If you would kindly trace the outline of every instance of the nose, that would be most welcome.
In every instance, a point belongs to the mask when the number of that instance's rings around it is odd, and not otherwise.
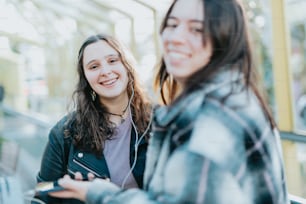
[[[183,43],[185,41],[186,37],[186,29],[184,25],[178,25],[177,27],[173,28],[173,30],[167,34],[166,38],[169,42],[174,43]]]
[[[102,66],[101,65],[100,71],[100,75],[109,75],[111,72],[111,67],[109,65],[105,64]]]

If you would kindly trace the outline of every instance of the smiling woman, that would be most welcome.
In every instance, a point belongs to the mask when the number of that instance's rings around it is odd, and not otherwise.
[[[93,90],[99,97],[98,100],[103,104],[110,107],[114,104],[122,103],[124,108],[127,106],[123,104],[128,104],[128,95],[126,90],[129,80],[127,70],[124,66],[117,51],[112,48],[107,42],[103,41],[99,41],[87,46],[84,51],[83,61],[84,67],[84,73],[87,80],[90,86]],[[109,112],[118,112],[118,108],[113,108],[116,110],[109,110]]]
[[[165,23],[165,27],[162,33],[162,39],[164,50],[164,58],[167,68],[167,72],[175,78],[179,82],[183,84],[186,83],[187,78],[204,66],[209,62],[212,54],[212,46],[210,41],[204,39],[206,46],[202,46],[203,39],[202,37],[202,33],[204,29],[203,24],[203,8],[200,1],[194,4],[182,5],[184,4],[178,4]],[[190,10],[196,11],[190,17]],[[187,70],[186,67],[190,67]]]
[[[90,37],[84,42],[79,51],[78,62],[77,66],[79,77],[77,88],[74,93],[76,109],[58,122],[51,130],[49,136],[49,140],[42,159],[41,168],[37,178],[37,182],[48,181],[54,181],[68,173],[76,179],[91,179],[95,177],[106,178],[118,186],[125,188],[135,188],[142,187],[145,161],[146,157],[147,137],[150,126],[150,121],[151,105],[136,76],[133,63],[126,48],[117,40],[111,36],[103,35],[96,35]],[[40,197],[48,203],[81,203],[76,200],[54,199],[48,197]]]

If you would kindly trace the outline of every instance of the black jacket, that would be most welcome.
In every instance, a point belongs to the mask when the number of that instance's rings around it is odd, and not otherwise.
[[[73,172],[80,172],[85,176],[89,171],[98,177],[111,177],[104,156],[98,157],[94,154],[81,151],[72,145],[72,137],[65,137],[64,132],[67,123],[68,117],[66,116],[58,122],[51,130],[49,134],[49,140],[45,149],[41,164],[40,171],[37,176],[37,182],[48,181],[55,181],[67,174],[72,175]],[[143,138],[138,147],[137,160],[135,167],[132,172],[135,179],[139,187],[141,188],[143,184],[143,176],[145,165],[147,145],[147,141]],[[136,135],[133,127],[131,132],[130,153],[130,166],[134,163]],[[43,197],[37,197],[48,203],[84,203],[77,200],[60,200],[45,196]]]

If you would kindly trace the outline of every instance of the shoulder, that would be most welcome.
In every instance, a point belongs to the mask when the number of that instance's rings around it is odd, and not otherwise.
[[[67,135],[64,133],[68,130],[70,131],[73,127],[74,118],[74,114],[68,114],[63,117],[51,128],[49,136],[49,140],[64,140],[64,139]]]
[[[258,99],[255,95],[252,90],[243,89],[236,93],[232,93],[228,96],[222,94],[218,95],[218,90],[216,96],[214,95],[211,97],[207,97],[205,103],[205,104],[202,108],[207,111],[209,111],[211,115],[217,115],[218,119],[229,124],[236,124],[240,127],[250,129],[259,128],[268,124],[268,122],[261,105]],[[223,100],[224,96],[227,99]]]
[[[73,113],[70,113],[64,116],[56,122],[56,124],[51,128],[56,130],[57,129],[72,128],[73,125],[75,121],[75,112],[71,112]]]
[[[268,122],[267,122],[259,105],[253,97],[246,98],[245,93],[232,96],[226,103],[223,103],[217,99],[207,97],[194,121],[193,131],[192,132],[189,143],[189,148],[193,151],[200,153],[220,161],[227,159],[229,159],[223,155],[231,155],[244,152],[245,142],[250,138],[259,138],[265,128],[270,128]]]
[[[226,119],[221,117],[220,112],[218,113],[212,111],[206,110],[208,111],[202,110],[197,117],[194,123],[194,125],[188,145],[188,149],[199,154],[204,155],[212,160],[222,162],[226,159],[225,155],[228,155],[235,151],[236,145],[242,141],[237,138],[242,137],[242,131],[241,127],[229,119],[231,118]],[[224,114],[223,117],[227,117]]]

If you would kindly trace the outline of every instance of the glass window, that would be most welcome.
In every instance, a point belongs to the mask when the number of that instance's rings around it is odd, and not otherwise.
[[[270,11],[270,6],[269,1],[251,0],[245,0],[244,3],[246,10],[246,14],[250,24],[249,26],[253,48],[256,66],[259,68],[259,76],[263,83],[263,88],[267,93],[267,99],[271,107],[273,112],[275,112],[275,106],[274,85],[272,63],[272,31]]]
[[[305,14],[306,6],[306,0],[286,0],[286,10],[288,22],[288,26],[290,30],[290,42],[291,46],[290,55],[290,65],[292,77],[292,86],[294,110],[295,128],[298,130],[302,130],[306,132],[306,12]]]

